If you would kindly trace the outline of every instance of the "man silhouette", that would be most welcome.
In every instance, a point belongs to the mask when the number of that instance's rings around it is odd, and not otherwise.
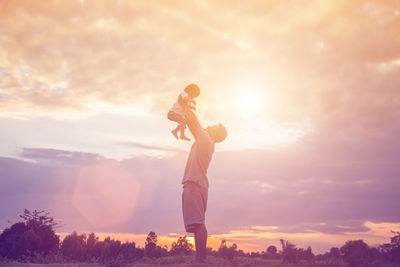
[[[209,126],[205,129],[201,126],[194,112],[188,106],[183,107],[185,114],[187,125],[195,140],[192,146],[188,157],[184,174],[182,181],[183,186],[182,201],[183,216],[186,232],[194,233],[196,252],[196,260],[199,262],[204,262],[206,257],[207,231],[205,224],[205,214],[207,206],[208,192],[209,185],[207,175],[207,171],[215,149],[215,143],[221,142],[226,138],[227,134],[226,128],[221,124]]]

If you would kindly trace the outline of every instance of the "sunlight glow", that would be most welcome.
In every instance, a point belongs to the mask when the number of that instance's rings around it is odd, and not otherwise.
[[[252,115],[261,110],[261,96],[254,91],[247,91],[247,90],[238,94],[236,103],[237,109],[242,115]]]

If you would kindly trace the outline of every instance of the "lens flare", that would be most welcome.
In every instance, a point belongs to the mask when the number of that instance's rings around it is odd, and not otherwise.
[[[94,226],[100,228],[124,222],[130,219],[133,215],[136,205],[140,188],[139,182],[135,179],[134,175],[130,172],[118,162],[114,160],[107,160],[100,163],[86,167],[81,169],[78,176],[73,195],[72,200],[74,206],[85,218],[89,222]]]

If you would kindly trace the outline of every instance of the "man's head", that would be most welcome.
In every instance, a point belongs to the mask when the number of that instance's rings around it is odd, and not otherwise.
[[[210,136],[215,142],[219,143],[225,140],[225,139],[227,135],[227,131],[224,125],[220,124],[216,124],[218,125],[208,126],[206,129],[206,130]]]

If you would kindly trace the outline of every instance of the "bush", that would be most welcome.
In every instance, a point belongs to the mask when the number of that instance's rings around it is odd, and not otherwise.
[[[188,242],[186,236],[182,236],[184,237],[179,237],[177,241],[172,243],[171,247],[171,251],[170,251],[172,255],[190,255],[190,254],[193,250],[193,245]]]
[[[379,252],[376,248],[371,248],[362,240],[351,240],[346,242],[346,244],[339,249],[343,256],[343,259],[347,262],[352,266],[369,266],[375,262],[382,262],[381,254]]]
[[[32,257],[39,254],[45,256],[51,253],[56,253],[59,247],[59,238],[55,233],[52,226],[58,225],[54,222],[53,218],[48,216],[49,214],[42,211],[35,211],[31,213],[29,210],[25,210],[23,215],[19,216],[23,219],[23,222],[18,222],[3,231],[0,236],[0,256],[16,260],[26,257]]]
[[[66,236],[63,241],[61,246],[61,250],[62,254],[67,260],[80,261],[85,261],[87,258],[87,251],[86,236],[85,234],[79,235],[74,231],[72,234]]]
[[[225,259],[232,260],[237,252],[237,246],[238,245],[234,244],[230,247],[227,246],[226,241],[227,240],[222,240],[219,248],[217,254],[217,256]]]

